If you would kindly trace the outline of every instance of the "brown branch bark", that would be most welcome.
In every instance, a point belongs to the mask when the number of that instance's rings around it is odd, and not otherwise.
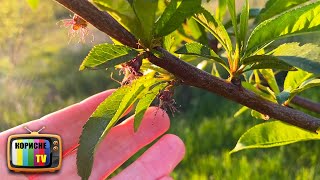
[[[222,79],[212,76],[206,72],[198,69],[195,67],[181,60],[160,47],[154,48],[162,53],[163,57],[158,58],[150,53],[150,57],[149,58],[150,62],[165,69],[179,78],[188,85],[204,89],[217,94],[265,114],[272,118],[277,119],[313,132],[316,132],[320,126],[320,120],[316,118],[299,111],[264,100],[257,95],[245,89],[232,84]],[[125,29],[114,19],[107,13],[99,10],[86,0],[55,0],[83,18],[100,30],[124,44],[137,49],[137,39]]]
[[[296,96],[290,101],[294,104],[306,109],[320,114],[320,103],[314,102],[299,96]]]

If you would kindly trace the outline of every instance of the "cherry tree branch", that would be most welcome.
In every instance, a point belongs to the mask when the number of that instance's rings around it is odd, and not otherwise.
[[[192,86],[204,89],[246,106],[268,116],[310,131],[315,132],[320,128],[320,119],[316,118],[304,113],[263,99],[252,92],[228,82],[222,79],[215,77],[204,71],[200,70],[193,66],[181,60],[160,47],[156,47],[155,50],[159,51],[163,55],[160,59],[149,52],[149,58],[150,62],[164,69],[165,69],[179,78],[186,84]],[[86,0],[55,0],[83,18],[98,29],[115,39],[124,44],[134,48],[138,47],[138,42],[136,38],[116,21],[112,16],[105,12],[100,11],[96,7]]]
[[[303,108],[320,114],[320,103],[314,102],[299,96],[296,96],[290,101],[294,104],[299,106]]]

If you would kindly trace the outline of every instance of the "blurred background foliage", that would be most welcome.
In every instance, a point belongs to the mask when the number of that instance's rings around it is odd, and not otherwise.
[[[78,67],[93,45],[108,41],[108,37],[93,28],[89,27],[94,34],[96,40],[92,43],[78,44],[76,39],[69,43],[68,30],[55,24],[62,19],[70,18],[70,13],[51,0],[42,0],[37,8],[31,9],[26,2],[21,0],[17,1],[0,0],[0,84],[0,132],[25,122],[36,119],[67,106],[80,101],[89,96],[104,90],[117,87],[117,83],[109,79],[110,72],[102,71],[78,71]],[[269,149],[248,150],[239,152],[229,156],[228,152],[233,148],[241,134],[255,124],[261,123],[261,120],[253,119],[248,112],[234,119],[233,115],[241,107],[239,105],[207,92],[192,87],[179,87],[176,92],[176,100],[180,106],[180,112],[171,118],[171,128],[168,132],[176,134],[182,138],[186,145],[187,151],[185,158],[172,174],[175,179],[263,179],[320,179],[320,141],[305,142]],[[312,88],[301,95],[320,103],[319,88]],[[319,43],[319,38],[314,35],[300,37],[303,42],[307,40]],[[254,7],[262,7],[266,0],[253,0],[250,4]],[[135,157],[122,166],[127,166]]]

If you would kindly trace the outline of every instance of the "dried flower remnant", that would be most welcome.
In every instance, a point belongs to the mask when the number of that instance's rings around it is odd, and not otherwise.
[[[142,58],[139,56],[137,56],[137,57],[125,63],[121,64],[121,68],[119,72],[119,73],[123,73],[124,74],[129,73],[133,74],[137,76],[141,76],[144,75],[140,72],[140,68],[142,64]]]
[[[68,35],[70,37],[69,42],[69,44],[71,40],[77,36],[79,37],[78,43],[79,42],[85,42],[85,38],[89,35],[88,22],[79,16],[75,14],[74,15],[72,18],[73,19],[65,19],[58,22],[57,24],[61,24],[59,25],[68,28],[70,28]],[[95,41],[94,40],[94,37],[92,33],[91,32],[92,38],[91,42]]]
[[[126,85],[131,84],[131,82],[139,77],[143,76],[143,74],[144,73],[140,72],[140,68],[142,64],[142,58],[139,56],[136,57],[129,61],[120,65],[119,75],[123,74],[124,76],[123,80],[120,82],[112,78],[112,75],[111,78],[123,86]]]
[[[141,72],[141,75],[137,75],[130,73],[132,74],[129,74],[125,75],[125,76],[120,84],[121,84],[121,86],[127,85],[131,84],[132,81],[143,75]]]
[[[131,82],[139,77],[143,76],[143,74],[144,73],[140,72],[140,69],[142,62],[141,63],[135,58],[127,62],[120,65],[119,75],[123,74],[124,76],[121,82],[113,78],[113,72],[111,75],[111,79],[117,82],[122,86],[126,85],[131,84]]]
[[[169,85],[163,90],[159,92],[158,96],[159,102],[159,108],[161,108],[165,110],[166,111],[170,110],[173,116],[175,112],[179,112],[178,111],[176,107],[176,102],[173,98],[174,92],[173,88],[174,86],[174,81],[171,81]]]

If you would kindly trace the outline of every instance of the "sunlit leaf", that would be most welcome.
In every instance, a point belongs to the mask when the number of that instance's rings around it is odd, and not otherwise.
[[[242,49],[245,48],[245,45],[247,41],[246,40],[248,28],[249,12],[249,2],[250,1],[246,0],[246,3],[242,10],[240,17],[240,30],[239,37],[241,44],[240,44]]]
[[[253,31],[250,37],[249,37],[246,54],[247,56],[259,50],[267,45],[273,41],[277,39],[300,34],[313,32],[320,31],[320,2],[316,2],[311,4],[291,10],[280,15],[276,17],[265,21],[258,25]]]
[[[307,80],[302,83],[301,84],[300,86],[295,89],[291,90],[290,92],[284,91],[280,94],[284,93],[288,93],[288,97],[285,97],[287,98],[282,100],[284,101],[280,103],[282,103],[286,101],[290,102],[294,96],[295,96],[299,93],[303,91],[313,87],[320,86],[320,79],[312,78]]]
[[[218,77],[222,77],[221,76],[217,67],[217,63],[213,62],[212,63],[211,75]],[[227,71],[229,70],[227,69],[226,69]],[[227,68],[226,66],[225,68]]]
[[[266,93],[262,91],[256,87],[254,85],[244,81],[243,83],[242,81],[242,86],[247,89],[253,92],[261,97],[270,101],[274,101],[273,102],[275,101],[272,95]]]
[[[194,16],[196,20],[208,30],[221,44],[225,49],[225,50],[229,52],[229,53],[232,52],[232,44],[229,36],[226,30],[220,21],[216,20],[209,12],[203,9],[202,11]]]
[[[239,116],[248,110],[249,110],[249,108],[245,106],[241,107],[234,115],[234,117],[238,117]]]
[[[234,32],[237,39],[238,37],[238,27],[237,23],[238,25],[237,17],[236,13],[235,0],[226,0],[227,2],[229,12],[231,16],[231,20],[233,25]]]
[[[196,42],[192,42],[194,43],[188,43],[184,45],[174,53],[180,54],[184,54],[195,55],[208,58],[216,61],[222,64],[226,65],[226,64],[213,50],[208,47]]]
[[[32,9],[34,10],[38,8],[39,4],[39,0],[26,0],[28,4],[31,8]]]
[[[187,0],[181,0],[183,1],[179,2],[176,0],[171,0],[169,4],[161,16],[156,23],[154,28],[155,36],[159,37],[167,35],[177,29],[185,20],[187,18],[191,16],[195,13],[200,10],[201,4],[201,0],[191,0],[193,1]]]
[[[269,0],[268,1],[265,6],[266,7],[262,9],[258,17],[257,16],[258,22],[261,22],[275,16],[280,14],[288,10],[301,4],[310,1],[308,0]]]
[[[219,0],[218,4],[218,8],[216,10],[216,19],[217,19],[221,22],[223,21],[223,17],[225,16],[227,8],[227,5],[226,0]]]
[[[264,78],[267,82],[270,87],[276,95],[280,93],[279,87],[276,80],[275,75],[272,69],[261,69],[260,72],[263,76]]]
[[[198,23],[195,19],[191,18],[187,20],[186,24],[183,25],[183,27],[185,31],[186,34],[190,36],[195,40],[200,43],[206,45],[208,45],[208,39],[207,34],[204,27]]]
[[[295,89],[292,93],[294,94],[299,93],[305,90],[313,87],[320,86],[320,79],[314,78],[312,79],[310,79],[302,83],[299,87],[300,88]]]
[[[171,52],[171,49],[174,44],[175,40],[174,36],[171,34],[168,35],[163,37],[163,48],[170,52]]]
[[[305,81],[312,76],[312,74],[302,70],[300,70],[296,71],[288,72],[284,82],[284,90],[289,92],[297,88]]]
[[[77,157],[77,161],[78,173],[83,179],[88,179],[91,173],[93,161],[94,153],[97,146],[106,135],[109,131],[116,123],[123,114],[137,99],[142,91],[147,88],[148,83],[150,86],[150,81],[156,82],[151,76],[144,76],[132,82],[132,84],[125,86],[123,86],[117,90],[100,104],[84,126],[82,133],[80,137],[80,145],[78,149]]]
[[[288,43],[280,46],[274,50],[273,51],[273,56],[277,56],[280,60],[291,65],[299,68],[306,71],[316,74],[320,74],[320,47],[317,45],[313,44],[309,44],[299,45],[299,43]]]
[[[251,110],[251,116],[257,119],[268,120],[269,120],[269,116],[263,114],[257,111],[253,110]]]
[[[302,141],[315,140],[320,140],[320,135],[315,133],[310,132],[288,124],[283,123],[279,121],[271,121],[273,122],[268,122],[257,125],[250,129],[241,136],[234,149],[229,153],[233,153],[242,150],[246,149],[259,148],[268,148],[285,145]]]
[[[254,71],[253,70],[249,70],[242,73],[242,74],[244,77],[246,82],[252,83],[252,82],[254,78]]]
[[[102,138],[102,134],[110,121],[116,112],[120,104],[122,99],[129,90],[130,88],[127,86],[123,86],[125,87],[120,88],[116,91],[100,104],[87,122],[84,126],[80,138],[79,146],[77,156],[77,160],[78,174],[84,179],[88,179],[91,173],[92,166],[95,148],[98,143]]]
[[[133,0],[132,6],[137,17],[142,30],[140,38],[143,43],[148,47],[150,46],[153,35],[153,26],[155,22],[155,14],[157,9],[158,1],[159,0],[147,0],[149,1],[143,0]]]
[[[300,85],[308,79],[314,75],[312,74],[307,72],[300,69],[298,71],[294,71],[288,72],[284,82],[284,87],[283,91],[279,94],[278,94],[276,98],[278,103],[281,104],[283,104],[288,101],[288,103],[297,92],[295,93],[292,92],[298,89]]]
[[[260,11],[261,10],[256,8],[252,8],[250,9],[249,10],[249,19],[254,18],[255,18],[259,15]],[[225,28],[228,29],[232,26],[232,20],[228,20],[230,21],[227,21],[224,25]],[[237,22],[239,25],[240,21],[240,15],[242,14],[238,14],[237,17]]]
[[[199,69],[204,70],[205,70],[206,66],[207,68],[208,61],[206,60],[201,61],[200,63],[198,63],[196,67]]]
[[[134,123],[134,131],[137,131],[139,127],[145,113],[147,109],[151,104],[153,101],[157,96],[160,91],[168,85],[168,83],[162,83],[157,85],[149,91],[148,92],[145,96],[140,99],[137,105],[135,110]]]
[[[245,65],[253,65],[249,68],[250,70],[257,69],[271,69],[290,70],[295,70],[295,68],[291,65],[287,64],[289,63],[284,62],[277,57],[276,56],[266,55],[254,55],[241,60],[241,63]]]
[[[79,69],[83,70],[87,68],[105,68],[112,67],[130,60],[136,57],[139,53],[139,52],[134,49],[130,48],[126,46],[118,45],[114,45],[106,43],[94,46],[93,48],[84,60],[81,65]]]
[[[98,6],[101,9],[108,12],[111,15],[120,23],[136,36],[140,36],[141,30],[142,32],[141,27],[133,9],[131,5],[133,1],[130,3],[126,0],[118,0],[114,1],[106,0],[92,0],[94,4]]]

